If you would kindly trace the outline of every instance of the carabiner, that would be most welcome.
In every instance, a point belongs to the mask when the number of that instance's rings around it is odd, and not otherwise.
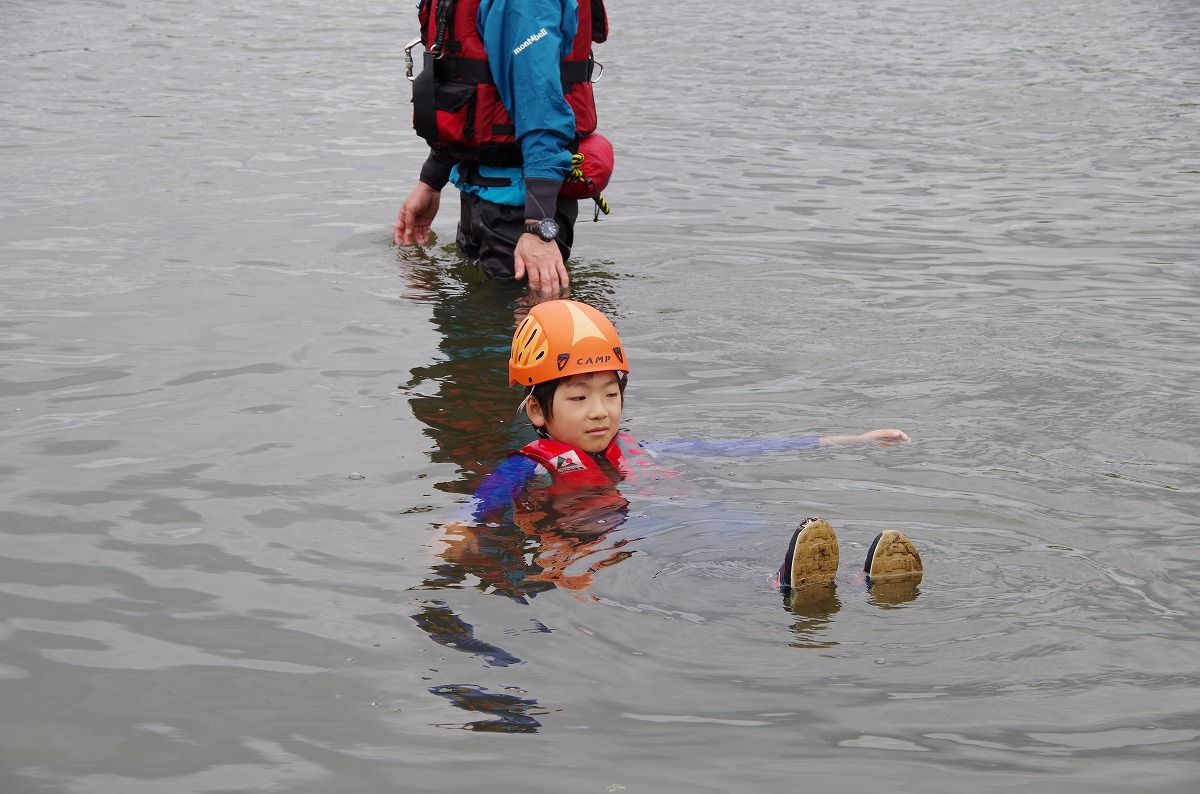
[[[422,42],[421,36],[411,41],[404,49],[405,57],[406,78],[411,82],[415,82],[414,69],[415,64],[411,52],[414,47]]]

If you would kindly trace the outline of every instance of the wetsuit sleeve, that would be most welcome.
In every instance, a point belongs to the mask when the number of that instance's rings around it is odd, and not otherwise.
[[[800,437],[784,439],[735,439],[708,441],[686,440],[642,440],[641,445],[652,453],[679,454],[687,455],[740,457],[763,454],[777,454],[819,447],[820,437]]]
[[[522,455],[512,455],[506,459],[482,481],[471,498],[470,507],[470,519],[479,523],[500,520],[510,510],[517,495],[524,490],[529,482],[537,473],[538,465],[535,461]]]
[[[479,7],[478,20],[494,81],[501,98],[515,124],[515,134],[523,155],[523,174],[526,186],[526,218],[554,218],[559,190],[570,169],[571,154],[568,148],[575,135],[575,115],[563,95],[560,62],[570,51],[578,24],[577,5],[569,0],[482,0]]]
[[[454,161],[439,149],[432,149],[421,169],[419,180],[437,190],[441,190],[449,180]]]

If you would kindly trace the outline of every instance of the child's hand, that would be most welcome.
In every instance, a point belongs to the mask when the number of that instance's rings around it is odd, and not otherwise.
[[[911,439],[903,431],[896,429],[879,429],[860,434],[859,439],[880,445],[887,446],[892,446],[904,443],[908,443]]]
[[[879,429],[856,435],[822,436],[819,440],[820,445],[841,444],[860,442],[866,442],[886,446],[893,446],[911,441],[905,432],[897,429]]]

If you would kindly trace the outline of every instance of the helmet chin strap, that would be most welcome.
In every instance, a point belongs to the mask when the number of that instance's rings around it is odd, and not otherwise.
[[[527,404],[533,395],[531,390],[519,404],[516,411],[516,418],[519,420],[522,414],[526,412]]]
[[[518,406],[516,413],[517,418],[519,421],[523,413],[528,417],[527,406],[529,402],[533,397],[532,389],[524,398]],[[544,426],[535,426],[535,432],[540,438],[551,439]]]

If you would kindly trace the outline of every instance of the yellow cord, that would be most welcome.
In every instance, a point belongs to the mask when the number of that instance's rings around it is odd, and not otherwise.
[[[572,169],[567,177],[567,181],[579,183],[586,183],[591,186],[594,200],[599,210],[606,214],[610,214],[611,209],[608,203],[603,197],[599,191],[595,189],[593,181],[585,176],[581,167],[586,156],[581,153],[574,153],[572,157]]]

